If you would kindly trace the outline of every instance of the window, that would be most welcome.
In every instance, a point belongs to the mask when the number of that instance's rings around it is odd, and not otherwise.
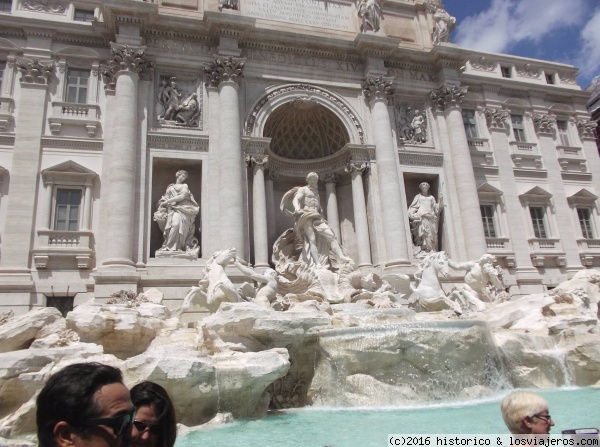
[[[505,66],[501,66],[501,71],[502,77],[507,78],[511,78],[511,67]]]
[[[568,122],[564,120],[557,120],[557,125],[558,133],[561,145],[566,146],[570,146],[569,142],[568,133]]]
[[[78,103],[83,104],[87,102],[87,98],[88,82],[90,74],[90,70],[74,69],[69,69],[67,77],[67,102],[72,103]]]
[[[480,208],[482,219],[483,226],[484,230],[484,234],[486,238],[496,238],[496,231],[494,221],[494,205],[481,205]]]
[[[477,127],[476,123],[475,112],[476,111],[467,109],[463,109],[462,114],[463,122],[466,134],[469,139],[478,137]]]
[[[81,9],[75,9],[74,14],[74,21],[91,22],[94,18],[94,11],[85,10]]]
[[[577,212],[583,238],[586,239],[594,239],[593,234],[591,220],[591,210],[588,208],[577,208]]]
[[[10,0],[0,0],[0,12],[11,12],[12,8],[12,1]]]
[[[543,207],[533,207],[533,206],[529,208],[533,226],[534,232],[534,237],[541,239],[546,239],[547,237],[546,227],[544,217],[545,212]]]
[[[62,296],[53,296],[51,297],[47,297],[46,307],[54,307],[58,309],[65,318],[67,313],[73,310],[74,304],[74,297]]]
[[[511,115],[511,120],[513,131],[514,138],[518,142],[526,142],[526,140],[524,128],[523,115]]]
[[[555,84],[555,79],[553,74],[545,74],[546,83],[551,85]]]
[[[2,85],[4,78],[4,74],[6,67],[6,62],[4,61],[0,61],[0,95],[2,91]]]
[[[65,189],[57,188],[54,224],[54,230],[63,231],[78,231],[79,227],[79,221],[81,198],[81,189]]]

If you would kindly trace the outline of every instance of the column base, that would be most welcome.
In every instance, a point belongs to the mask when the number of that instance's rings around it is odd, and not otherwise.
[[[385,273],[406,273],[406,267],[411,267],[411,262],[406,259],[400,259],[398,260],[386,261],[383,269]]]
[[[121,290],[132,291],[138,294],[138,287],[141,277],[140,273],[136,270],[134,266],[120,265],[101,266],[92,276],[95,282],[94,291],[94,297],[98,300],[108,300],[115,293]]]
[[[538,270],[534,268],[525,267],[523,268],[517,268],[515,274],[516,281],[518,289],[517,293],[512,293],[511,296],[522,296],[530,294],[541,293],[546,292],[542,281],[543,279]]]

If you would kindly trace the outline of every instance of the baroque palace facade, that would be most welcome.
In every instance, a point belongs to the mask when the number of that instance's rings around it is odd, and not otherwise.
[[[505,272],[504,282],[517,294],[543,291],[585,268],[600,266],[600,161],[586,104],[590,96],[576,84],[576,67],[512,56],[468,51],[447,42],[454,20],[437,0],[312,0],[81,0],[0,0],[0,306],[22,314],[34,306],[55,306],[65,310],[92,297],[106,298],[118,290],[143,291],[156,286],[174,306],[199,279],[213,251],[235,246],[239,258],[259,267],[268,267],[275,239],[294,223],[279,210],[283,195],[294,186],[303,185],[308,172],[317,172],[324,215],[344,248],[363,270],[413,273],[418,260],[407,212],[423,181],[440,206],[438,248],[457,261],[475,260],[485,253],[494,254]],[[187,242],[167,248],[168,212],[184,196],[189,204],[176,221]]]

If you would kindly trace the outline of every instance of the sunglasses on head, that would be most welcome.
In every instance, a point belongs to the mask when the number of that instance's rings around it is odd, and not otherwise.
[[[135,408],[127,413],[120,414],[120,415],[108,418],[95,418],[89,419],[82,424],[84,426],[93,426],[104,425],[110,427],[113,431],[116,436],[121,436],[132,424],[135,418],[136,410]]]

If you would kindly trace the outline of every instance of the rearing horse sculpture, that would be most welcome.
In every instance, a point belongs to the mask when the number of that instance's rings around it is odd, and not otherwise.
[[[410,288],[413,292],[409,300],[409,305],[423,311],[438,311],[446,309],[451,309],[460,315],[463,311],[458,303],[454,302],[448,298],[441,285],[439,276],[446,277],[449,275],[449,259],[445,251],[439,252],[432,252],[427,255],[418,266],[418,270],[415,274],[415,286],[411,285]]]

